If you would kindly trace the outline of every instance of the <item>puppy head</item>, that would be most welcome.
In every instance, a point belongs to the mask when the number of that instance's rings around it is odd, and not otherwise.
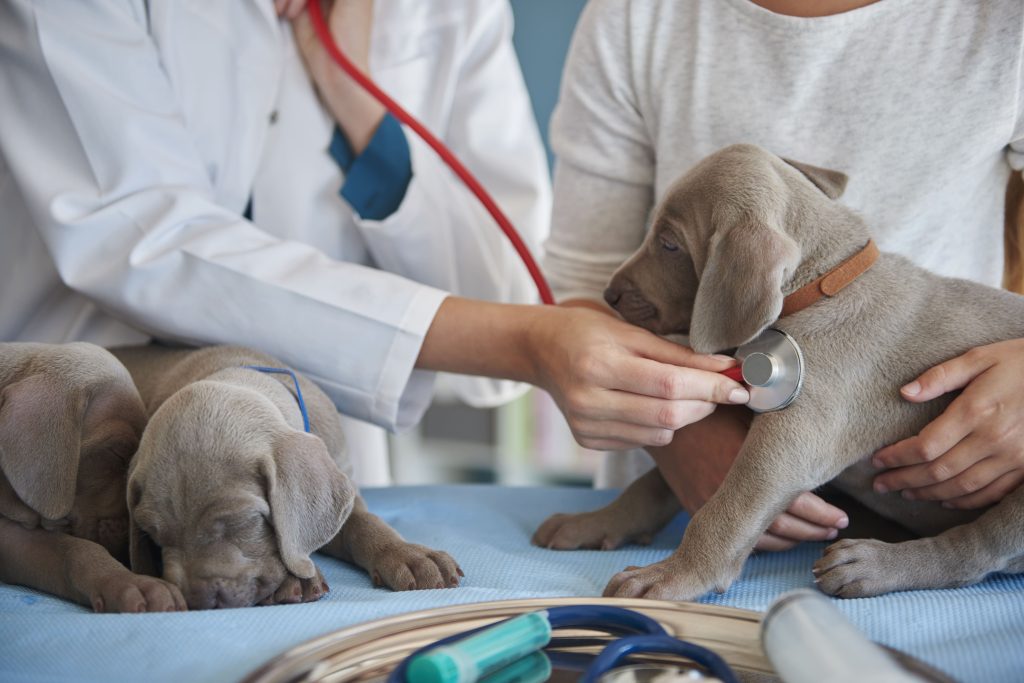
[[[356,496],[353,486],[330,457],[322,439],[290,428],[274,405],[263,394],[244,387],[215,381],[201,381],[186,386],[166,401],[151,418],[129,476],[128,501],[132,525],[131,546],[132,570],[162,576],[180,587],[190,608],[235,607],[257,604],[272,594],[289,573],[305,579],[316,575],[309,555],[335,536],[350,512]]]
[[[753,339],[780,316],[784,287],[802,261],[803,237],[813,228],[814,217],[842,193],[847,180],[844,174],[782,159],[754,145],[732,145],[704,159],[671,187],[657,210],[652,227],[638,251],[617,270],[605,292],[605,299],[628,321],[660,334],[689,334],[692,347],[703,353],[736,347]]]
[[[139,442],[146,420],[145,409],[127,371],[109,352],[89,344],[32,345],[31,353],[24,354],[20,370],[0,391],[0,512],[26,525],[57,529],[100,543],[116,557],[127,562],[127,514],[124,491],[127,468]]]

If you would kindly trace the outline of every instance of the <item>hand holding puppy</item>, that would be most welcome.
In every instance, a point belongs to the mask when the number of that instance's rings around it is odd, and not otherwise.
[[[1024,377],[1024,339],[1015,339],[975,348],[960,356],[935,366],[901,389],[902,397],[911,402],[926,402],[951,391],[964,390],[942,414],[916,435],[879,450],[873,457],[873,465],[892,469],[876,477],[874,487],[878,492],[901,491],[905,498],[913,500],[943,500],[946,507],[962,509],[980,508],[997,502],[1024,482],[1024,395],[1021,391],[1021,382]]]

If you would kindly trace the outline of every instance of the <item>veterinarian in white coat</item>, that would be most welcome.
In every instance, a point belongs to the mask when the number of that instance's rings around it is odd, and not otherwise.
[[[256,347],[305,372],[326,389],[344,413],[377,425],[399,429],[416,422],[430,400],[435,369],[538,382],[562,400],[580,438],[645,443],[666,440],[657,412],[668,399],[680,419],[706,414],[711,404],[674,399],[722,397],[738,387],[704,371],[679,394],[678,372],[649,358],[716,367],[716,361],[693,359],[623,326],[538,307],[503,307],[451,297],[447,293],[499,302],[532,302],[536,295],[524,269],[477,202],[417,137],[407,134],[330,65],[318,43],[298,40],[278,10],[304,21],[303,2],[131,0],[92,3],[13,0],[0,5],[0,201],[2,214],[0,339],[55,341],[85,340],[107,345],[144,342],[153,337],[191,343],[235,343]],[[511,15],[507,3],[482,0],[356,0],[331,7],[332,31],[377,81],[445,140],[489,188],[534,248],[546,233],[550,194],[544,157],[510,39]],[[615,356],[646,362],[641,386],[615,387],[615,372],[577,373],[571,359]],[[464,377],[457,382],[461,397],[480,406],[513,397],[515,384]],[[355,459],[383,461],[383,432],[350,419],[345,425]],[[607,389],[626,389],[630,402],[609,403]],[[379,151],[405,148],[405,167]],[[651,402],[636,404],[637,393],[654,396]]]

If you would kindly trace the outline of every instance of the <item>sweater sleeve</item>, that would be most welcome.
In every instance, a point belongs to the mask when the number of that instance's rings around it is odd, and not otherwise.
[[[629,3],[596,0],[588,4],[577,25],[564,72],[560,97],[551,124],[551,141],[557,156],[551,234],[545,245],[545,267],[558,300],[581,298],[598,300],[613,271],[642,243],[647,219],[653,203],[654,154],[641,111],[632,72],[629,33]]]

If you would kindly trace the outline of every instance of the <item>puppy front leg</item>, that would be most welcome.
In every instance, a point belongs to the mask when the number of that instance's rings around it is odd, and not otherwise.
[[[318,600],[329,592],[330,588],[318,567],[315,567],[316,571],[313,577],[308,579],[303,579],[289,573],[279,587],[270,595],[258,604],[264,606],[313,602]]]
[[[31,587],[92,608],[97,612],[137,612],[184,611],[187,604],[177,587],[158,578],[135,574],[111,556],[109,552],[97,543],[65,534],[41,529],[27,529],[7,519],[0,518],[0,578],[3,582]]]
[[[604,591],[605,596],[682,600],[692,600],[713,589],[723,593],[737,576],[760,535],[796,496],[821,484],[843,469],[840,463],[828,463],[824,452],[805,440],[795,444],[796,439],[783,440],[796,433],[777,416],[769,422],[755,420],[740,452],[719,489],[693,517],[687,527],[681,545],[670,557],[644,568],[631,567],[613,577]],[[829,443],[827,436],[821,435],[820,443]]]
[[[388,587],[394,590],[412,590],[456,587],[464,573],[452,557],[446,553],[408,542],[382,520],[368,511],[361,497],[357,497],[352,512],[337,536],[319,551],[356,565],[367,571],[375,585]]]

